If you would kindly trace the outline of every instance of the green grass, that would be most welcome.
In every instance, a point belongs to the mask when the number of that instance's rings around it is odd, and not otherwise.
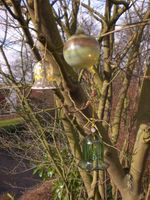
[[[18,117],[11,119],[1,119],[0,122],[0,128],[9,126],[13,126],[18,125],[23,123],[23,119],[22,119]]]

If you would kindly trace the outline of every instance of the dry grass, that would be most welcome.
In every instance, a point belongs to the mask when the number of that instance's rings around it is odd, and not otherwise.
[[[26,191],[20,198],[19,200],[52,200],[52,194],[51,189],[52,185],[51,181],[46,181],[44,182],[39,185],[35,187],[30,190]]]
[[[10,195],[12,198],[8,197],[10,196],[8,194],[10,193],[5,193],[1,195],[0,196],[0,200],[9,200],[13,199],[13,198],[14,197]]]

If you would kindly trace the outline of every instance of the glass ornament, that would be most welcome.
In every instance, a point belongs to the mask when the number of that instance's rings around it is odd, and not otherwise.
[[[99,44],[97,40],[93,37],[87,35],[83,33],[78,33],[68,39],[68,41],[64,44],[63,53],[65,61],[71,66],[73,67],[86,68],[90,67],[97,63],[99,57],[100,51]]]
[[[104,145],[102,139],[100,137],[96,137],[91,135],[87,137],[83,140],[82,147],[82,159],[79,163],[79,167],[87,171],[100,170],[105,170],[108,166],[109,165],[105,162],[104,161]]]
[[[53,73],[53,67],[49,62],[45,61],[41,61],[37,63],[36,63],[33,70],[34,82],[33,87],[32,85],[32,89],[56,89],[55,81]]]

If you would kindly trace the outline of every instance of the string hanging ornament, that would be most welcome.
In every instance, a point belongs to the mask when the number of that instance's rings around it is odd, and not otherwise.
[[[79,167],[84,170],[88,171],[99,170],[106,170],[108,167],[108,162],[107,164],[104,160],[104,144],[102,138],[92,133],[92,134],[88,135],[90,136],[85,137],[83,141],[81,146],[82,152],[82,158],[79,163]]]
[[[33,74],[34,82],[32,86],[32,89],[37,89],[42,90],[49,89],[53,90],[51,89],[57,89],[56,82],[56,74],[54,72],[54,66],[53,66],[54,64],[51,59],[50,61],[46,59],[46,55],[47,45],[45,45],[44,50],[43,56],[42,60],[36,63],[33,69]]]
[[[55,81],[53,75],[53,69],[52,65],[48,62],[44,60],[42,60],[35,64],[33,71],[34,80],[34,84],[32,85],[32,89],[40,89],[38,90],[43,89],[41,90],[48,89],[56,89],[56,86],[54,82]]]
[[[98,60],[100,52],[99,44],[97,40],[93,37],[89,35],[85,34],[85,33],[80,27],[75,34],[68,39],[64,45],[63,52],[64,58],[65,60],[70,66],[80,68],[87,68],[92,66],[96,64]],[[81,2],[80,0],[80,4],[81,6]]]

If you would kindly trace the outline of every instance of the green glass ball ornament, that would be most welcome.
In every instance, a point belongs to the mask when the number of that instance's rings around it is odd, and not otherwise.
[[[70,37],[66,43],[64,44],[63,53],[65,61],[71,66],[74,67],[83,68],[87,68],[92,66],[97,63],[99,57],[100,51],[99,44],[97,40],[95,38],[85,34],[82,32],[78,32],[78,33]]]

